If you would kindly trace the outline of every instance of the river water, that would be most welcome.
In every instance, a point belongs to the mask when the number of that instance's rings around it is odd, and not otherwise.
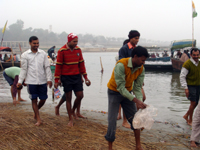
[[[152,72],[147,71],[145,76],[144,85],[144,90],[146,95],[146,99],[145,103],[153,105],[154,107],[158,109],[158,115],[156,118],[156,120],[163,122],[177,123],[184,128],[187,127],[185,120],[181,117],[185,114],[189,107],[189,101],[186,99],[184,91],[180,84],[179,77],[179,72],[160,72],[150,71]],[[91,86],[88,87],[84,84],[84,98],[82,101],[81,108],[82,110],[97,111],[107,111],[108,107],[107,90],[107,83],[111,76],[112,71],[115,65],[115,57],[117,54],[117,52],[98,52],[94,53],[82,53],[85,60],[86,69],[88,74],[88,77],[91,81]],[[10,92],[10,87],[4,79],[1,70],[0,75],[0,97],[9,97],[12,103]],[[25,103],[32,103],[28,96],[26,87],[22,89],[22,98],[29,100]],[[52,102],[52,90],[49,88],[48,93],[49,99],[48,97],[47,103],[54,105],[57,105]],[[104,70],[103,74],[101,73],[100,56],[101,58]],[[57,104],[59,100],[55,100]],[[63,94],[62,88],[60,88],[60,89]]]

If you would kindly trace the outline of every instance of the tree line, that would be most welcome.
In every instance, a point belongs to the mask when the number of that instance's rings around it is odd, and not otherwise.
[[[24,29],[24,22],[21,20],[17,20],[16,23],[9,25],[6,29],[4,37],[4,41],[28,41],[29,37],[34,35],[38,37],[40,41],[40,45],[46,46],[55,45],[62,45],[67,42],[67,35],[69,34],[64,31],[60,34],[52,32],[51,33],[48,29],[44,29],[40,28],[34,29],[31,27]],[[83,46],[87,44],[86,43],[90,45],[91,46],[95,46],[99,45],[105,47],[117,47],[122,46],[122,44],[125,39],[126,38],[118,37],[107,37],[100,35],[96,36],[91,34],[77,34],[79,38],[79,45]],[[140,45],[147,46],[157,45],[158,46],[169,46],[170,43],[167,41],[161,41],[147,40],[143,38],[140,38]],[[0,32],[0,36],[2,39],[2,32]],[[3,28],[4,27],[0,28],[2,30]]]

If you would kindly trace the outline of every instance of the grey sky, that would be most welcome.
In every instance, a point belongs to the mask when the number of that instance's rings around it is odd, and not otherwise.
[[[143,38],[155,40],[168,41],[192,38],[192,7],[191,0],[0,0],[1,4],[0,15],[1,13],[0,27],[2,28],[8,19],[8,26],[14,23],[20,18],[24,23],[24,28],[32,27],[33,28],[38,28],[49,29],[49,26],[52,25],[52,31],[58,33],[64,31],[68,33],[73,32],[79,34],[79,33],[84,34],[103,35],[109,37],[127,37],[128,33],[131,29],[137,29],[141,34],[141,38]],[[198,16],[194,20],[194,36],[197,41],[197,45],[200,45],[200,0],[194,0],[194,2]]]

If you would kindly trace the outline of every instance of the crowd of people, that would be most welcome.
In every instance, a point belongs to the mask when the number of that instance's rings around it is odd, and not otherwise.
[[[21,90],[23,86],[27,86],[29,97],[31,100],[34,114],[34,118],[36,121],[35,125],[38,126],[42,125],[42,121],[40,117],[39,111],[45,103],[48,97],[47,90],[53,86],[56,88],[62,84],[64,93],[58,104],[55,108],[55,114],[59,117],[59,108],[65,101],[69,119],[68,126],[73,127],[74,125],[74,119],[81,118],[86,118],[80,114],[80,110],[81,102],[84,96],[83,91],[83,83],[90,87],[91,82],[88,78],[81,49],[77,46],[78,42],[78,36],[72,33],[67,36],[67,43],[58,50],[55,68],[54,81],[54,86],[52,82],[52,73],[50,67],[50,61],[47,53],[39,48],[39,39],[35,36],[30,37],[29,40],[30,48],[21,55],[21,68],[17,67],[11,67],[4,70],[3,75],[11,87],[11,93],[13,100],[13,104],[15,105],[21,101],[25,101],[21,97]],[[136,150],[142,150],[140,138],[140,133],[141,129],[134,129],[132,122],[134,116],[138,109],[144,109],[148,106],[144,102],[146,98],[143,87],[144,85],[145,71],[144,64],[149,55],[147,49],[141,46],[137,46],[141,34],[136,30],[131,30],[128,35],[128,39],[124,41],[123,45],[119,51],[119,57],[111,75],[111,77],[107,85],[108,89],[107,91],[108,99],[108,126],[105,138],[108,142],[108,149],[112,150],[113,142],[115,141],[116,125],[117,120],[122,118],[121,115],[121,107],[123,110],[123,126],[132,129],[134,133],[136,145]],[[189,125],[192,125],[191,146],[196,147],[196,142],[198,142],[200,138],[200,104],[198,104],[200,89],[200,81],[199,76],[200,68],[200,64],[198,60],[199,56],[199,50],[193,47],[190,52],[190,58],[184,64],[181,71],[180,78],[181,83],[185,90],[186,96],[191,103],[188,112],[183,117]],[[73,91],[75,95],[75,100],[72,106],[72,95]],[[196,106],[197,109],[193,119],[193,112]],[[15,98],[18,92],[18,99]]]

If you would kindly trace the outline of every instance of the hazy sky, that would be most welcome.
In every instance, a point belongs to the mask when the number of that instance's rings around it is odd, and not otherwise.
[[[109,37],[127,37],[128,33],[131,29],[137,29],[141,34],[141,38],[143,38],[155,40],[168,41],[192,38],[192,4],[191,0],[0,0],[1,7],[0,12],[1,16],[0,25],[1,29],[8,19],[8,26],[14,23],[20,18],[24,23],[24,28],[32,27],[33,28],[38,28],[49,29],[49,26],[52,25],[52,32],[60,33],[63,31],[77,33],[86,34],[101,35]],[[200,0],[194,0],[194,2],[198,16],[194,20],[194,36],[197,41],[197,45],[200,45]]]

